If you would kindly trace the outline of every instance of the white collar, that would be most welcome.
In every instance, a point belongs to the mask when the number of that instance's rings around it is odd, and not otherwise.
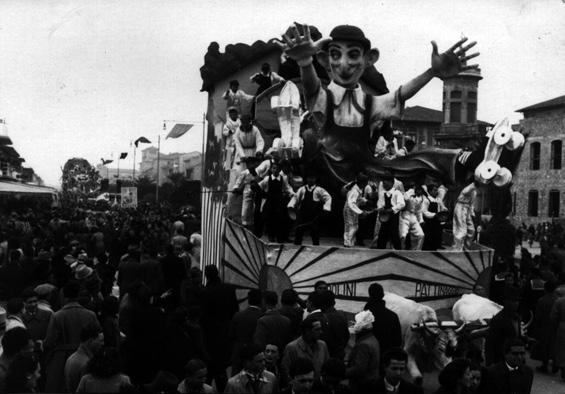
[[[399,379],[399,382],[395,385],[390,384],[385,377],[384,379],[385,387],[387,391],[392,391],[397,392],[401,382]]]
[[[276,176],[273,174],[270,175],[272,180],[281,180],[282,178],[282,176],[279,172]]]
[[[505,364],[507,368],[510,372],[514,371],[518,371],[519,370],[519,366],[515,367],[511,367],[505,360]]]
[[[342,103],[345,94],[348,90],[353,92],[355,100],[359,106],[363,109],[365,104],[364,102],[365,94],[358,84],[356,88],[352,89],[345,88],[339,85],[332,81],[327,87],[332,93],[335,101],[333,105],[338,106]]]

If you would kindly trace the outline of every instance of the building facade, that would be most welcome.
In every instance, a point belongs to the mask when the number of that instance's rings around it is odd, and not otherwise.
[[[552,220],[565,216],[565,171],[563,163],[563,144],[565,140],[565,95],[521,109],[517,111],[523,113],[524,118],[520,122],[519,126],[524,134],[528,136],[518,168],[514,176],[512,191],[513,199],[513,219],[515,223],[533,224]]]
[[[436,146],[444,148],[464,148],[471,149],[475,148],[477,143],[491,125],[477,119],[478,99],[478,84],[482,77],[480,70],[469,70],[461,73],[454,77],[450,78],[444,80],[443,89],[443,122],[439,131],[435,136],[436,140]]]
[[[142,159],[138,176],[144,176],[154,180],[158,178],[159,186],[169,181],[169,176],[173,174],[180,173],[184,175],[189,180],[201,180],[201,152],[196,152],[182,153],[158,154],[157,148],[153,147],[148,147],[142,151]],[[159,166],[159,171],[156,170]]]

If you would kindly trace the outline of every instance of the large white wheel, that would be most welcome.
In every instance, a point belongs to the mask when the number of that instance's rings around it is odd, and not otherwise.
[[[493,177],[493,182],[496,186],[501,187],[506,185],[510,183],[512,179],[512,176],[511,171],[504,167],[501,167],[494,178]]]
[[[511,136],[511,138],[505,146],[508,150],[515,150],[523,146],[525,141],[525,139],[523,135],[519,132],[513,132]]]
[[[499,164],[493,161],[487,161],[481,163],[475,170],[475,177],[481,182],[485,183],[493,179],[496,175],[500,168]]]
[[[499,127],[494,133],[493,139],[494,141],[497,145],[502,146],[506,144],[511,140],[513,131],[508,127]]]

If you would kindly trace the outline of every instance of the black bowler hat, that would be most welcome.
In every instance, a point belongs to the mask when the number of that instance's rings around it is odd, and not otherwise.
[[[332,39],[332,41],[340,40],[345,41],[350,41],[360,43],[363,47],[365,51],[370,50],[371,46],[370,40],[367,39],[361,29],[355,26],[349,25],[341,25],[336,27],[331,31],[330,36]]]

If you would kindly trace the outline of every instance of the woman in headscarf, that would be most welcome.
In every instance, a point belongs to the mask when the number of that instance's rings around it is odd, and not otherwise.
[[[375,337],[372,330],[374,319],[373,314],[369,311],[362,311],[355,316],[355,325],[350,330],[355,336],[355,344],[349,356],[346,375],[350,382],[350,386],[353,392],[359,392],[359,388],[368,381],[379,377],[380,348],[378,340]]]

